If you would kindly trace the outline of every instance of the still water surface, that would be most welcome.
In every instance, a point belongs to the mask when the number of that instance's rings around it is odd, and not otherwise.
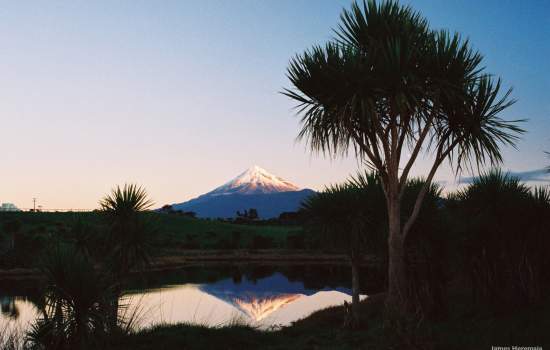
[[[317,310],[351,301],[350,278],[349,268],[344,266],[306,266],[268,267],[264,266],[226,267],[195,267],[164,273],[148,274],[135,279],[121,298],[120,303],[127,306],[125,311],[121,311],[121,316],[137,315],[139,329],[157,324],[164,323],[172,324],[181,322],[217,326],[240,322],[267,329],[288,325],[295,321],[305,317]],[[31,288],[7,288],[0,285],[0,300],[1,306],[0,329],[5,329],[6,323],[24,330],[40,315],[39,311],[33,302],[36,298],[36,292]]]

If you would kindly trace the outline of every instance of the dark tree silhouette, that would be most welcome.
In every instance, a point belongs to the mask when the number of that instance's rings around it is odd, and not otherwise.
[[[106,218],[109,225],[108,252],[108,268],[117,284],[115,286],[115,296],[112,301],[111,327],[116,327],[118,319],[117,313],[119,308],[118,299],[122,289],[122,282],[132,268],[139,268],[149,263],[154,231],[144,212],[154,204],[150,200],[145,189],[134,184],[126,184],[122,187],[118,186],[100,201],[100,207]]]
[[[356,325],[359,318],[358,312],[359,304],[359,285],[360,281],[359,265],[366,251],[379,252],[381,246],[383,246],[386,217],[386,211],[379,205],[383,200],[383,190],[377,176],[370,174],[361,174],[343,184],[328,186],[322,191],[309,197],[303,202],[301,211],[307,219],[308,226],[321,233],[322,239],[327,247],[344,249],[349,256],[352,269],[352,311],[353,319],[352,326]]]
[[[402,6],[393,1],[367,1],[343,11],[335,39],[324,46],[316,46],[291,60],[288,70],[288,78],[295,89],[285,89],[284,94],[297,101],[302,125],[299,138],[306,139],[313,151],[320,151],[335,156],[346,153],[351,148],[359,158],[380,174],[387,204],[389,229],[388,248],[389,252],[387,312],[388,318],[402,319],[416,309],[409,296],[410,281],[405,262],[405,245],[424,198],[440,165],[447,159],[457,172],[472,165],[496,164],[502,161],[500,145],[514,145],[518,137],[523,131],[514,121],[503,120],[500,116],[502,111],[514,103],[510,98],[511,89],[500,95],[501,83],[483,70],[482,55],[473,50],[467,40],[462,40],[459,34],[432,30],[423,16],[408,6]],[[409,174],[418,157],[424,152],[431,155],[433,162],[411,212],[402,215],[401,202]]]
[[[250,208],[248,212],[248,218],[252,220],[255,220],[259,218],[259,216],[257,210],[254,208]]]
[[[451,197],[449,204],[454,222],[452,226],[461,238],[460,252],[461,264],[467,267],[467,278],[470,282],[474,305],[491,308],[495,311],[534,304],[542,300],[550,282],[550,259],[547,254],[550,247],[550,189],[542,187],[531,189],[516,178],[497,169],[481,174],[472,184]]]
[[[10,236],[9,240],[10,240],[9,248],[11,249],[15,249],[15,245],[16,237],[19,233],[21,229],[22,225],[20,221],[16,219],[12,220],[11,220],[4,223],[3,228],[4,232],[8,234]]]
[[[96,270],[91,260],[73,249],[58,245],[51,250],[49,254],[45,255],[41,264],[41,269],[45,278],[45,290],[42,308],[43,313],[32,326],[27,336],[27,340],[33,348],[48,349],[77,349],[92,348],[98,345],[106,331],[107,318],[105,316],[105,308],[110,298],[112,290],[108,280],[101,276],[100,272]]]

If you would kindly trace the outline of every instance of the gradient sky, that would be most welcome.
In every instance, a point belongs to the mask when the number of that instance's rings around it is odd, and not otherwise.
[[[288,83],[284,73],[290,58],[313,45],[330,39],[342,8],[349,7],[350,1],[315,0],[135,1],[8,1],[0,3],[0,137],[2,148],[0,163],[0,202],[12,202],[21,207],[30,208],[34,196],[44,208],[95,208],[98,201],[113,185],[130,181],[145,185],[154,201],[159,205],[183,201],[213,189],[255,163],[303,187],[320,188],[325,184],[343,180],[358,167],[354,158],[332,160],[310,155],[304,144],[295,142],[299,122],[292,110],[293,102],[279,93]],[[505,86],[513,86],[518,103],[504,114],[510,118],[528,118],[527,134],[519,144],[519,151],[505,149],[505,168],[518,172],[538,170],[550,163],[543,151],[550,148],[550,2],[544,0],[516,1],[436,1],[418,0],[410,3],[429,19],[433,27],[457,30],[470,38],[474,46],[485,54],[487,70],[503,78]],[[441,169],[436,178],[451,185],[455,180],[449,169]],[[427,163],[424,159],[415,170],[416,175],[426,172]]]

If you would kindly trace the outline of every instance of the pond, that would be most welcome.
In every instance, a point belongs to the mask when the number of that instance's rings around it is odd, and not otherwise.
[[[134,319],[138,329],[158,324],[190,323],[212,326],[221,326],[238,322],[266,329],[272,329],[288,325],[308,315],[317,310],[351,301],[350,271],[348,266],[289,266],[279,267],[246,265],[248,266],[191,267],[168,272],[144,274],[134,278],[120,300],[120,304],[124,306],[120,316]],[[0,331],[8,326],[25,330],[40,314],[35,301],[39,294],[34,286],[11,286],[0,285]],[[363,290],[372,289],[377,287],[368,285]]]

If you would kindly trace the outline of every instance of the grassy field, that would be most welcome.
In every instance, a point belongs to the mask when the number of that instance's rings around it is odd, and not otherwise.
[[[154,255],[173,255],[181,250],[242,249],[266,249],[289,248],[288,237],[301,237],[302,230],[300,226],[267,225],[259,224],[236,224],[223,221],[198,219],[172,214],[148,213],[147,217],[153,229],[152,240]],[[23,266],[29,266],[32,257],[38,255],[54,242],[74,240],[73,229],[79,222],[86,226],[91,236],[99,237],[108,231],[102,213],[92,212],[73,213],[67,212],[2,212],[0,216],[0,248],[4,253],[4,259],[0,259],[0,266],[8,267]],[[7,232],[15,221],[18,227],[15,236],[15,248],[10,251],[5,251],[10,245],[11,233]]]
[[[232,240],[237,236],[241,247],[247,247],[256,235],[273,240],[274,247],[284,246],[288,235],[302,233],[302,228],[298,226],[241,225],[213,220],[198,219],[177,215],[151,213],[150,218],[155,228],[157,239],[157,243],[169,245],[176,244],[184,244],[193,242],[197,244],[196,248],[213,248],[223,239]],[[16,220],[22,223],[20,233],[38,233],[49,234],[62,233],[70,230],[75,223],[80,220],[92,226],[98,230],[104,229],[101,214],[93,212],[74,213],[68,212],[5,212],[0,214],[0,232],[4,233],[6,222]]]
[[[154,220],[158,223],[159,235],[166,245],[179,244],[184,246],[198,244],[198,248],[244,248],[251,247],[254,242],[254,238],[261,237],[266,238],[272,242],[257,240],[257,244],[263,245],[267,248],[286,247],[287,236],[299,234],[302,232],[302,228],[298,226],[241,225],[213,220],[208,220],[196,219],[175,215],[154,214]]]

